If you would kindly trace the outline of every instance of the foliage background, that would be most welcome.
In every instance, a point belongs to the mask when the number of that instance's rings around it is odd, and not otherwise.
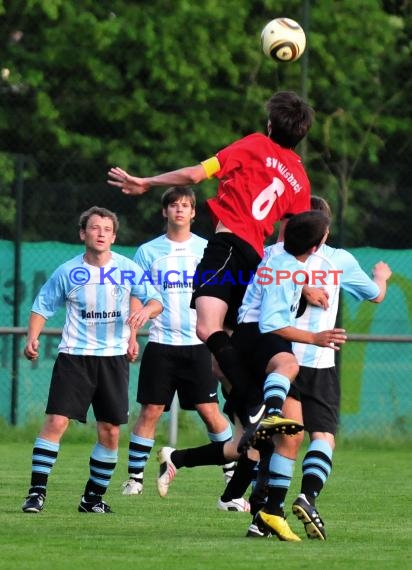
[[[141,176],[201,161],[238,137],[265,128],[265,102],[274,90],[291,89],[304,93],[316,110],[316,122],[302,151],[315,192],[329,198],[336,214],[335,240],[346,246],[411,247],[412,237],[408,227],[412,211],[411,188],[411,71],[412,9],[410,0],[293,0],[272,2],[267,0],[149,0],[101,0],[1,0],[0,11],[0,230],[3,238],[12,239],[15,226],[15,187],[24,183],[23,239],[77,242],[76,222],[79,211],[97,202],[117,210],[121,218],[120,243],[133,244],[148,239],[159,231],[158,204],[159,194],[156,190],[137,200],[121,196],[105,184],[107,168],[117,164]],[[266,22],[276,16],[289,16],[303,23],[308,37],[308,48],[300,63],[278,65],[261,55],[259,33]],[[198,212],[198,231],[205,235],[212,230],[202,205]],[[216,190],[213,181],[199,187],[199,203]]]

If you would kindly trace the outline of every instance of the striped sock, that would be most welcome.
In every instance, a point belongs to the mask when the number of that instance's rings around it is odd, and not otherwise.
[[[275,452],[272,455],[269,466],[268,491],[268,498],[265,508],[265,512],[283,517],[283,509],[287,492],[290,486],[294,469],[295,461],[285,457]]]
[[[90,476],[85,488],[84,495],[86,501],[92,501],[95,497],[104,495],[108,487],[115,468],[117,463],[118,455],[118,451],[109,449],[98,443],[96,443],[92,451],[89,462],[90,470]]]
[[[268,375],[264,383],[264,399],[266,406],[267,414],[280,413],[289,390],[290,386],[290,381],[286,376],[273,372]]]
[[[45,495],[49,475],[56,461],[60,445],[57,443],[38,437],[34,443],[32,458],[32,463],[31,486],[28,493],[39,492]]]
[[[320,493],[330,474],[332,469],[332,462],[333,450],[327,441],[318,439],[311,442],[302,463],[302,472],[301,493],[305,495],[310,502],[314,504],[316,498]]]
[[[155,439],[144,438],[131,432],[129,444],[128,467],[128,471],[129,477],[138,480],[139,482],[143,483],[144,470],[155,442]]]

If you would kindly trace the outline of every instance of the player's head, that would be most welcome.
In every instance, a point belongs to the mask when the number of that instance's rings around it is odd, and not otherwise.
[[[176,225],[181,227],[193,222],[195,215],[196,198],[193,189],[188,186],[174,186],[167,189],[163,194],[161,200],[163,217],[167,220],[168,224]],[[176,210],[180,210],[180,213]]]
[[[289,91],[282,91],[274,94],[268,101],[266,105],[268,116],[268,133],[270,138],[281,146],[287,148],[294,148],[305,136],[311,127],[314,115],[314,110],[299,96],[295,92]]]
[[[162,207],[163,209],[167,209],[168,205],[174,202],[179,201],[183,198],[187,198],[190,202],[193,209],[195,209],[196,205],[196,197],[193,189],[187,186],[174,186],[167,189],[163,194],[161,199]]]
[[[311,210],[316,210],[321,211],[328,217],[331,222],[332,219],[332,214],[331,209],[328,203],[324,198],[315,195],[311,195]]]
[[[119,223],[117,215],[113,212],[103,207],[94,206],[81,213],[79,220],[79,226],[80,230],[85,231],[87,227],[89,221],[92,216],[98,216],[102,218],[108,218],[112,221],[113,225],[113,233],[116,234],[119,227]]]
[[[329,230],[330,219],[322,211],[316,210],[311,210],[293,216],[289,219],[285,229],[284,238],[284,250],[294,256],[302,255],[309,252],[315,247],[314,251],[325,241]]]

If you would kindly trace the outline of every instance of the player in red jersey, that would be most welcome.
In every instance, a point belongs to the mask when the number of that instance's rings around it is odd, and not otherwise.
[[[197,333],[200,339],[207,344],[229,384],[228,389],[231,393],[231,405],[245,426],[248,422],[244,404],[247,381],[244,368],[231,343],[227,329],[233,328],[246,286],[253,275],[263,255],[264,239],[273,232],[275,223],[294,214],[310,209],[310,183],[300,159],[293,149],[306,135],[312,124],[313,111],[309,105],[294,92],[284,91],[273,94],[267,103],[267,136],[260,133],[251,134],[229,145],[198,165],[185,167],[154,176],[141,178],[132,176],[118,167],[110,169],[108,183],[121,188],[124,193],[139,196],[154,186],[168,186],[197,184],[213,176],[220,180],[216,196],[206,201],[215,226],[215,234],[209,241],[202,260],[197,269],[197,279],[192,301],[197,313]]]

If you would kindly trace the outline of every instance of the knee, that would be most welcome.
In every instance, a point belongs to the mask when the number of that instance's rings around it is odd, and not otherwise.
[[[69,424],[69,420],[67,417],[59,415],[48,415],[42,430],[39,436],[53,441],[59,440],[65,432]]]
[[[199,415],[209,431],[214,433],[218,433],[223,432],[226,430],[231,433],[230,423],[227,419],[221,412],[217,403],[211,403],[209,404],[200,404],[196,406],[197,411]]]
[[[213,428],[214,424],[215,424],[221,419],[221,415],[217,405],[212,405],[208,404],[206,405],[196,405],[196,409],[203,422],[207,425],[208,428]]]
[[[98,427],[98,439],[100,444],[108,448],[113,449],[117,448],[119,439],[120,431],[120,426],[105,422],[99,422]]]
[[[297,451],[298,451],[302,444],[304,440],[305,436],[305,432],[304,431],[300,431],[302,432],[299,432],[293,436],[285,436],[287,437],[291,440],[293,445]]]
[[[291,459],[296,459],[301,445],[304,439],[304,431],[292,436],[288,435],[281,435],[276,444],[276,452],[277,452]]]
[[[287,377],[291,381],[293,381],[297,375],[299,371],[299,365],[294,355],[289,353],[283,353],[280,355],[276,355],[270,360],[266,370],[267,374],[274,372],[282,375]]]
[[[207,340],[210,335],[210,332],[208,328],[202,323],[198,322],[196,326],[196,333],[198,338],[205,344]]]
[[[289,372],[288,371],[288,376],[291,380],[292,381],[295,379],[299,371],[299,366],[296,362],[292,361],[291,361],[288,366]]]
[[[137,423],[138,425],[147,424],[156,425],[158,421],[164,410],[164,405],[153,405],[150,404],[142,406],[140,414]]]
[[[289,378],[290,382],[293,382],[297,375],[299,371],[299,366],[295,359],[291,358],[283,363],[282,368],[282,370],[278,370],[278,373],[279,372],[288,378]]]
[[[316,440],[322,440],[327,442],[330,446],[333,452],[335,448],[335,438],[333,434],[329,432],[314,432],[310,434],[310,438],[311,442],[315,441]]]
[[[240,455],[238,451],[237,450],[237,444],[235,441],[231,440],[232,441],[225,442],[223,450],[224,456],[226,462],[235,461],[239,459]]]

